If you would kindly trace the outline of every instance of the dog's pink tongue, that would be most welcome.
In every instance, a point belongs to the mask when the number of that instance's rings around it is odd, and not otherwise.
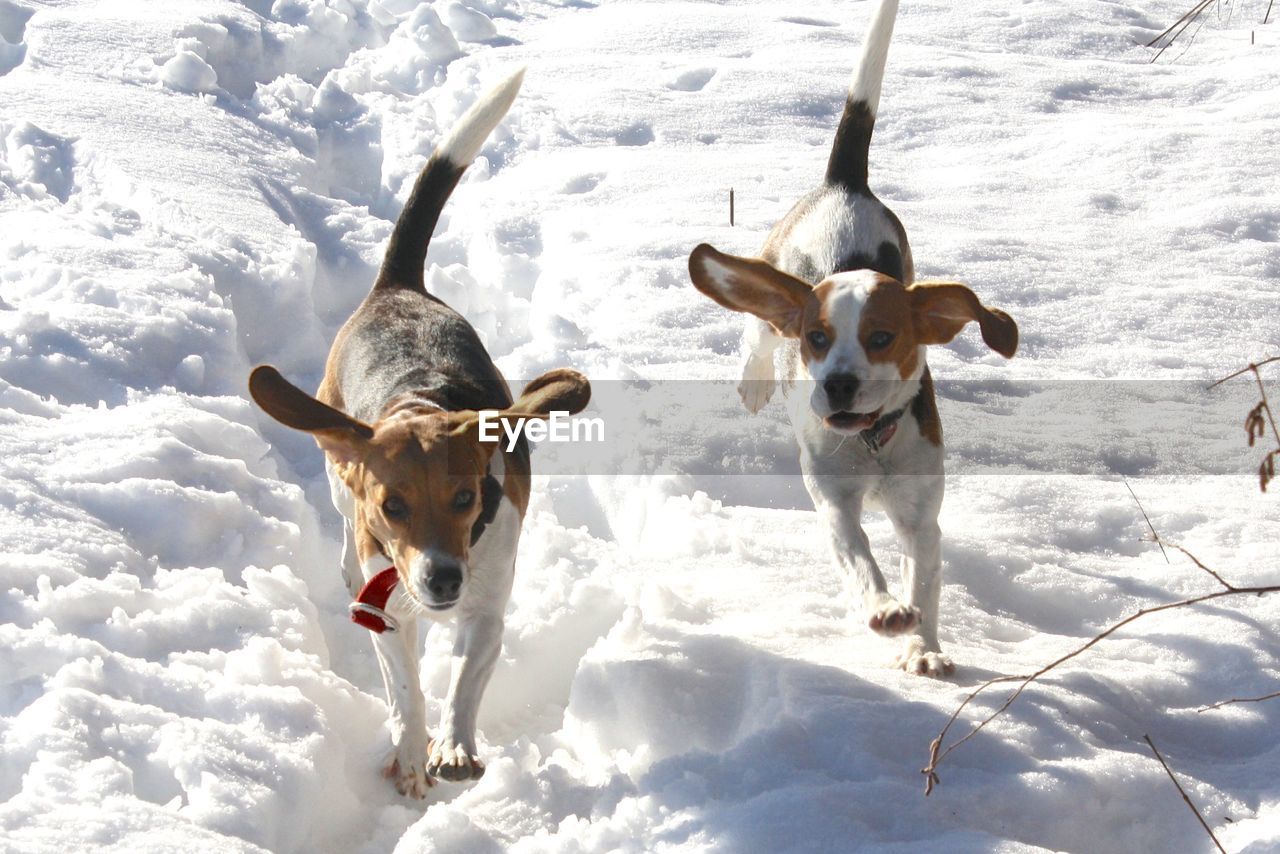
[[[878,412],[865,413],[855,417],[854,413],[843,412],[828,418],[828,423],[841,429],[856,430],[864,430],[873,426],[877,419]]]

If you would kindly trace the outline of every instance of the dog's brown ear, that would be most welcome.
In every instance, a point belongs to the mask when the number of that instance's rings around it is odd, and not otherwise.
[[[263,364],[252,371],[249,381],[250,394],[260,407],[273,418],[288,427],[311,433],[322,448],[341,459],[349,459],[356,455],[359,444],[371,438],[374,432],[371,427],[321,402],[286,380],[275,367]]]
[[[572,415],[582,411],[590,401],[591,393],[590,383],[583,374],[569,368],[559,368],[547,372],[527,384],[519,397],[507,411],[513,414],[536,417],[547,416],[552,412],[567,412]]]
[[[688,264],[691,281],[697,289],[718,303],[733,310],[752,314],[771,324],[781,336],[799,337],[804,308],[812,293],[812,286],[775,268],[763,260],[743,258],[722,253],[707,244],[700,244],[690,254]]]
[[[982,305],[974,293],[963,284],[952,282],[919,282],[908,288],[912,303],[913,321],[918,340],[924,344],[942,344],[953,340],[968,322],[977,321],[983,340],[992,349],[1008,359],[1016,352],[1018,341],[1018,328],[1013,319],[1004,311]]]
[[[591,390],[589,381],[584,375],[571,369],[561,368],[545,373],[526,385],[520,396],[509,408],[500,411],[490,410],[483,412],[463,411],[450,413],[451,422],[450,433],[457,437],[468,436],[476,442],[483,452],[490,454],[507,441],[505,429],[501,422],[548,418],[554,412],[566,412],[571,415],[582,411],[590,401]],[[487,436],[482,435],[480,421],[483,416],[489,425]]]

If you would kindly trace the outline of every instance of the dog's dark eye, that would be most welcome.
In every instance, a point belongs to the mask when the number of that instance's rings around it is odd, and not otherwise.
[[[829,342],[827,335],[820,330],[815,330],[808,333],[808,339],[811,345],[817,350],[823,350],[828,346]]]
[[[894,334],[883,331],[877,331],[872,333],[867,340],[867,349],[872,350],[881,350],[886,348],[894,341]]]
[[[382,509],[384,514],[388,519],[397,520],[402,519],[407,517],[409,513],[409,508],[406,502],[398,496],[393,495],[387,497],[382,504]]]
[[[467,490],[462,490],[455,495],[453,503],[454,509],[460,511],[466,510],[470,508],[474,502],[475,498],[474,492]]]

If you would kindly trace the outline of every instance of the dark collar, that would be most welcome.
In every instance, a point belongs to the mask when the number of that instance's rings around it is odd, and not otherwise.
[[[503,485],[492,475],[490,470],[486,470],[481,489],[481,512],[473,526],[471,533],[471,545],[473,546],[477,543],[487,526],[496,516],[503,494]]]
[[[859,434],[863,442],[872,453],[876,453],[888,443],[896,433],[899,421],[908,408],[904,407],[890,413],[883,415],[869,428]]]

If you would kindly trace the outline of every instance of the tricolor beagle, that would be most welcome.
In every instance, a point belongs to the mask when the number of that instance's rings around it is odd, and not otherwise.
[[[522,441],[510,450],[479,439],[478,410],[494,410],[513,418],[540,418],[553,411],[580,412],[591,396],[586,377],[563,368],[532,381],[513,405],[508,387],[467,320],[426,291],[423,272],[428,243],[445,202],[488,135],[507,112],[522,82],[522,69],[479,100],[441,142],[422,171],[391,235],[384,262],[370,294],[337,334],[315,399],[286,381],[274,367],[259,366],[250,377],[251,395],[270,416],[290,427],[311,433],[325,453],[333,502],[344,518],[343,575],[356,602],[352,619],[370,629],[386,687],[394,742],[384,771],[401,793],[421,798],[436,776],[455,781],[478,778],[485,768],[476,755],[475,730],[479,703],[500,651],[506,605],[512,588],[515,554],[530,487],[529,447]],[[450,683],[436,737],[428,742],[425,704],[418,677],[416,619],[457,622]]]
[[[834,142],[823,186],[803,197],[769,233],[759,260],[728,256],[703,243],[690,254],[689,269],[694,286],[723,306],[751,314],[746,333],[746,361],[739,391],[746,408],[754,414],[770,400],[775,386],[775,354],[780,348],[790,416],[800,447],[803,478],[814,504],[830,525],[837,567],[862,598],[870,628],[881,634],[907,636],[897,663],[907,671],[937,676],[952,672],[953,664],[940,650],[937,631],[941,560],[937,519],[943,495],[942,435],[925,353],[926,345],[950,342],[969,321],[977,321],[986,344],[1008,358],[1017,346],[1017,326],[1006,313],[983,306],[966,286],[951,282],[916,282],[906,232],[898,219],[868,188],[868,153],[898,1],[882,0],[875,10]],[[864,505],[884,509],[901,540],[904,603],[890,595],[860,522]]]

